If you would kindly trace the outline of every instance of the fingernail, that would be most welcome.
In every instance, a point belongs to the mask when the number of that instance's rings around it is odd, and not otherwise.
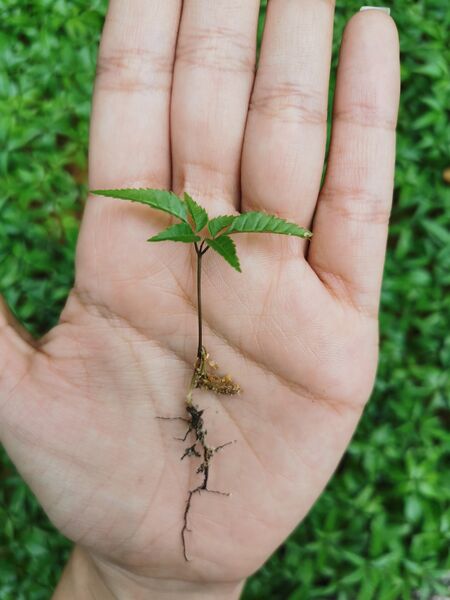
[[[359,10],[361,11],[376,10],[384,12],[389,15],[390,15],[390,8],[384,7],[365,6],[364,6]]]

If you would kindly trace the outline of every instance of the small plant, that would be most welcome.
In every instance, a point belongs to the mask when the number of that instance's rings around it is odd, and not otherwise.
[[[118,189],[116,190],[94,190],[93,194],[141,203],[170,214],[179,221],[146,241],[153,242],[171,241],[193,244],[197,257],[197,274],[198,347],[193,373],[185,400],[186,417],[156,417],[165,420],[180,420],[186,423],[187,429],[184,437],[179,440],[185,442],[191,433],[194,438],[194,443],[186,448],[181,458],[192,457],[202,459],[196,472],[202,476],[201,484],[189,491],[183,519],[182,538],[184,558],[188,560],[186,545],[186,532],[190,531],[188,527],[188,518],[193,495],[203,491],[217,494],[230,495],[227,493],[209,489],[208,484],[211,460],[218,451],[233,443],[228,442],[214,448],[207,443],[207,436],[203,416],[204,411],[193,403],[193,393],[195,389],[203,388],[222,395],[237,395],[242,389],[229,375],[217,375],[218,364],[211,360],[203,343],[202,320],[202,299],[201,288],[202,258],[210,248],[220,255],[237,271],[241,272],[240,265],[232,235],[240,233],[269,233],[289,235],[307,239],[313,237],[311,232],[276,216],[254,211],[236,215],[224,215],[210,219],[205,209],[198,204],[189,194],[184,193],[184,199],[169,191],[150,189]]]

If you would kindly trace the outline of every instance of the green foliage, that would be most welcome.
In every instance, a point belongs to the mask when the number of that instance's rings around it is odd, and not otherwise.
[[[194,233],[188,223],[177,223],[171,226],[157,234],[147,240],[147,242],[164,242],[168,241],[175,242],[194,243],[200,241],[200,237]]]
[[[223,216],[215,217],[209,221],[208,225],[208,229],[210,233],[213,238],[217,236],[223,229],[231,224],[233,220],[237,218],[237,215],[225,215]]]
[[[290,223],[278,217],[261,212],[253,211],[242,214],[235,218],[226,230],[227,235],[238,233],[252,232],[263,233],[272,233],[295,236],[308,239],[312,237],[311,232],[293,223]]]
[[[146,189],[116,189],[114,190],[91,190],[90,193],[97,195],[136,202],[147,205],[153,208],[170,214],[188,224],[188,217],[186,204],[178,196],[172,192],[164,190]]]
[[[205,209],[198,204],[189,194],[185,192],[184,195],[184,199],[188,208],[189,213],[193,221],[195,227],[195,231],[198,232],[204,228],[208,222],[208,215]]]
[[[239,272],[241,271],[239,260],[236,251],[236,247],[234,242],[228,235],[222,235],[215,239],[206,239],[206,243],[219,254],[234,268]]]
[[[185,223],[179,223],[171,226],[147,240],[147,241],[151,242],[164,241],[172,241],[188,243],[194,243],[200,241],[201,238],[193,232],[189,224]]]
[[[450,596],[448,584],[450,532],[450,441],[449,437],[450,413],[450,263],[448,235],[450,228],[450,188],[442,182],[442,171],[449,166],[448,143],[450,133],[447,115],[450,92],[448,32],[450,25],[450,5],[442,0],[398,0],[389,4],[400,31],[403,87],[399,126],[395,198],[381,306],[381,356],[375,391],[354,439],[332,482],[302,525],[247,584],[243,600],[431,600],[433,595]],[[90,100],[98,39],[107,0],[1,0],[0,95],[0,289],[23,322],[36,334],[45,332],[57,319],[73,279],[73,257],[80,215],[86,192],[86,162]],[[0,456],[0,600],[48,600],[66,560],[70,544],[55,531],[3,451]],[[349,0],[337,4],[335,49],[345,23],[362,3]],[[207,227],[214,238],[228,223],[213,233],[213,218]]]
[[[236,233],[271,233],[292,235],[308,239],[312,237],[312,233],[305,229],[275,216],[260,212],[254,211],[235,216],[221,216],[213,218],[208,223],[208,213],[188,194],[184,192],[184,202],[172,192],[160,190],[144,189],[117,189],[115,190],[97,190],[90,193],[115,198],[140,202],[162,211],[169,213],[187,222],[171,226],[148,240],[149,242],[168,241],[195,243],[201,239],[196,233],[200,231],[208,224],[208,228],[214,239],[204,239],[207,244],[223,257],[232,267],[241,272],[235,244],[228,235]],[[187,213],[192,218],[193,228],[187,220]],[[226,229],[221,236],[216,238],[217,233]]]

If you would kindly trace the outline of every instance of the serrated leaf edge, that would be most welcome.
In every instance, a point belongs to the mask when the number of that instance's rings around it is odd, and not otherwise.
[[[240,273],[243,273],[240,265],[240,261],[236,251],[236,245],[233,239],[229,237],[229,236],[225,234],[221,234],[219,237],[211,239],[207,238],[204,240],[208,245],[211,248],[225,260],[229,265]],[[237,266],[232,264],[227,258],[218,252],[214,246],[207,243],[211,241],[216,243],[221,237],[225,237],[231,241],[234,250],[236,259]]]
[[[97,190],[89,190],[90,194],[101,196],[143,204],[147,204],[136,199],[126,198],[122,198],[112,195],[112,192],[124,192],[128,191],[145,192],[156,192],[168,194],[178,199],[184,207],[186,212],[186,216],[185,218],[170,211],[164,210],[163,208],[155,207],[149,204],[146,205],[156,210],[169,214],[183,222],[189,224],[188,217],[188,209],[184,200],[172,191],[158,188],[143,188],[141,187],[137,188],[130,187],[126,188],[120,188]]]
[[[191,195],[184,191],[184,203],[186,204],[187,212],[191,217],[195,227],[195,231],[197,232],[201,231],[205,227],[206,227],[210,220],[207,212],[205,208],[198,203]],[[195,216],[191,210],[189,203],[187,200],[187,197],[191,201],[205,213],[206,219],[205,223],[199,227],[196,220]]]
[[[234,222],[229,225],[225,231],[222,231],[222,235],[231,235],[239,233],[266,233],[278,235],[286,235],[303,238],[304,239],[310,239],[313,237],[313,233],[309,230],[283,218],[273,214],[260,211],[249,211],[236,216],[236,220],[240,217],[249,217],[251,215],[278,219],[279,225],[283,224],[295,227],[300,230],[301,230],[303,235],[297,235],[294,233],[287,233],[276,231],[265,230],[259,231],[230,231],[234,224]]]

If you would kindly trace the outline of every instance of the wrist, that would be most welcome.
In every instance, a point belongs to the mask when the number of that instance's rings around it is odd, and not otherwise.
[[[218,583],[186,581],[174,579],[150,578],[138,577],[120,568],[94,558],[85,550],[79,546],[75,546],[74,550],[65,568],[52,600],[85,600],[92,597],[98,600],[162,600],[166,598],[172,600],[239,600],[245,582],[226,582]]]

